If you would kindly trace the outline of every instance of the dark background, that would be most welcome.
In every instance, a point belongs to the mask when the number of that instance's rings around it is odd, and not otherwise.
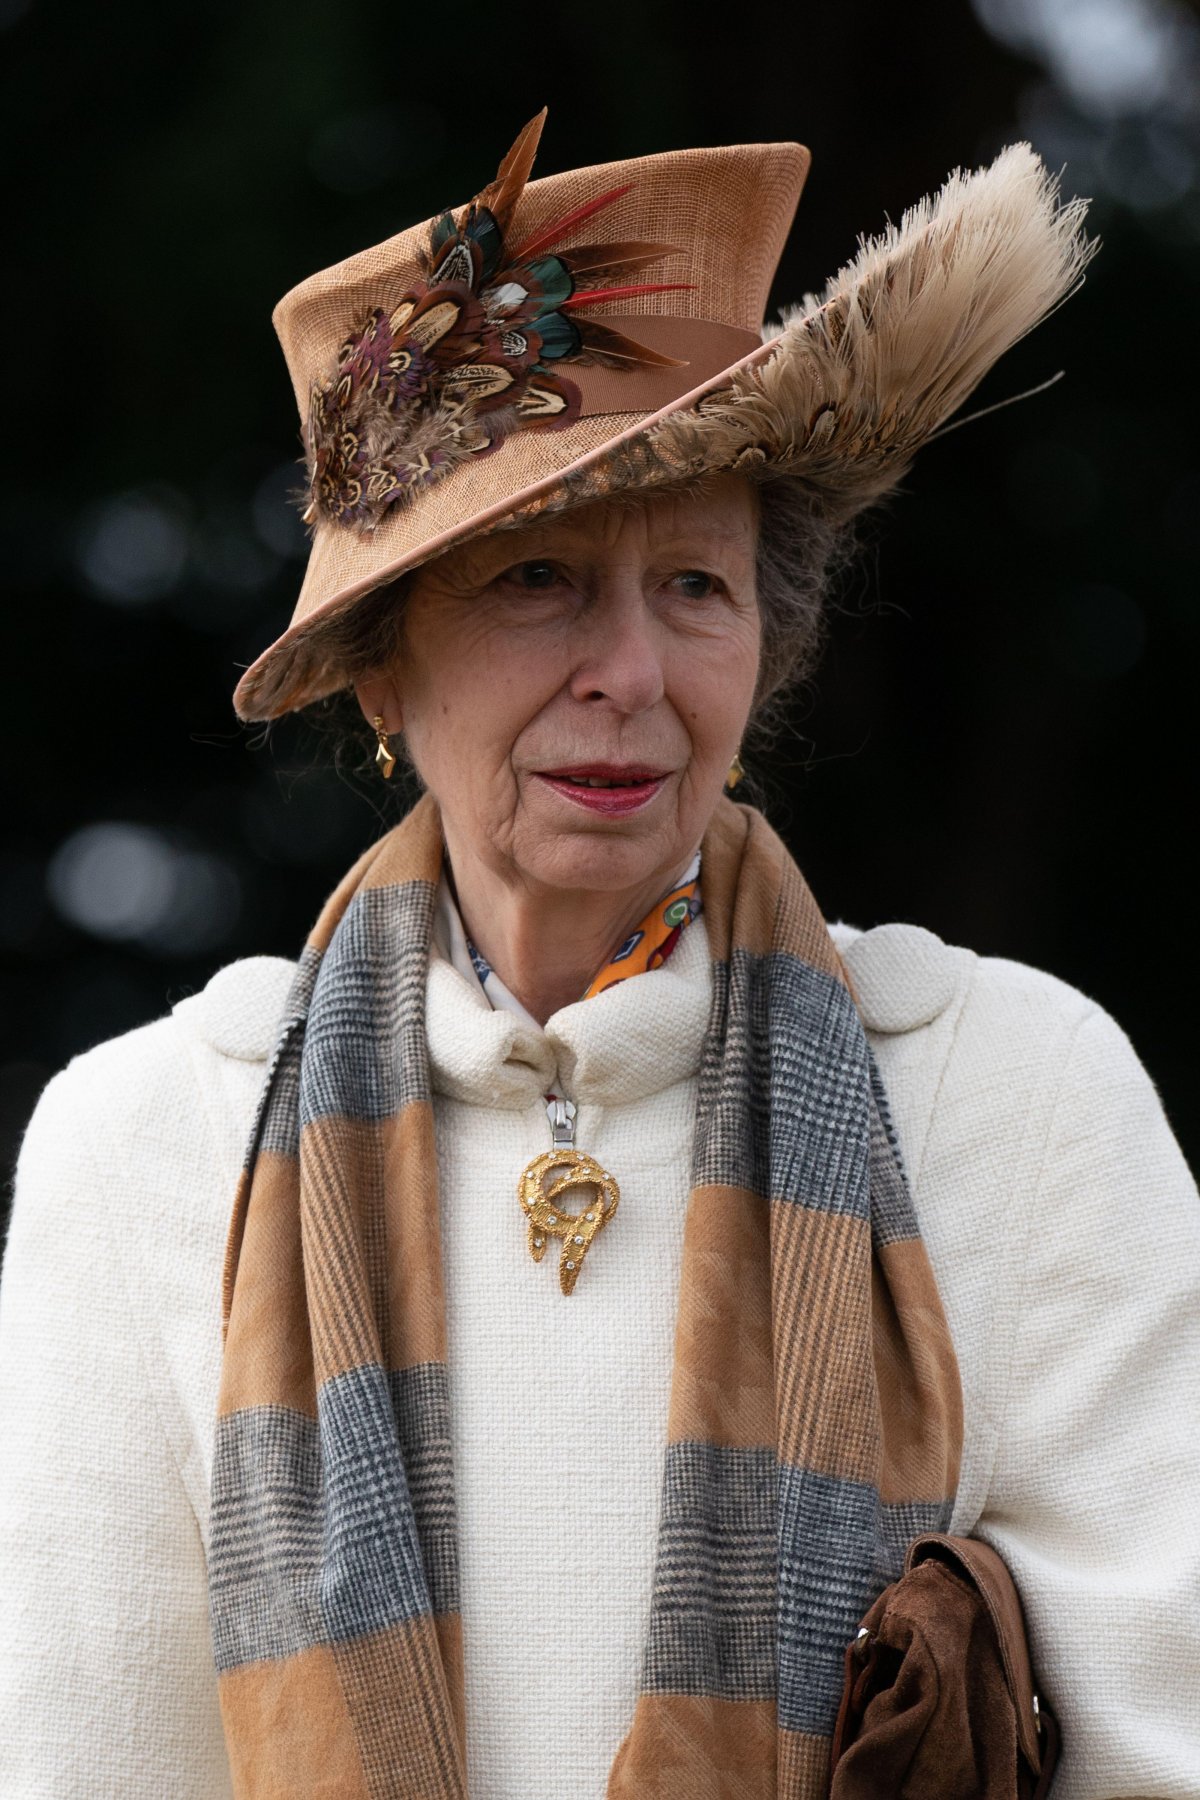
[[[1046,968],[1100,1000],[1132,1036],[1194,1166],[1200,1161],[1193,886],[1200,469],[1195,433],[1200,31],[1175,0],[987,0],[697,12],[681,4],[371,10],[292,0],[218,0],[202,8],[0,0],[11,321],[4,371],[11,473],[1,490],[7,587],[6,824],[0,861],[0,1148],[5,1178],[39,1088],[73,1053],[158,1015],[234,957],[296,954],[323,899],[353,857],[389,823],[381,784],[346,780],[303,722],[241,728],[229,701],[238,674],[289,621],[306,545],[286,495],[297,479],[298,421],[268,315],[278,296],[309,273],[477,191],[531,113],[551,106],[537,172],[701,143],[800,138],[815,158],[774,303],[817,289],[887,217],[1016,138],[1029,138],[1072,193],[1093,196],[1090,225],[1105,241],[1080,293],[1005,358],[967,405],[970,411],[1067,371],[1057,386],[934,442],[868,535],[865,557],[841,597],[822,671],[795,711],[795,734],[753,777],[831,918],[917,921],[951,941]]]

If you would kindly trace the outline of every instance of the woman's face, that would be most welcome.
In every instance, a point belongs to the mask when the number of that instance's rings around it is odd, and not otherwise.
[[[751,705],[758,669],[760,630],[755,585],[757,495],[741,477],[721,474],[699,490],[646,495],[635,504],[603,501],[450,551],[415,574],[407,602],[402,656],[387,676],[358,684],[366,716],[383,713],[388,730],[403,729],[417,771],[440,805],[452,863],[465,851],[532,892],[553,888],[619,891],[661,879],[664,886],[686,865],[720,796]]]

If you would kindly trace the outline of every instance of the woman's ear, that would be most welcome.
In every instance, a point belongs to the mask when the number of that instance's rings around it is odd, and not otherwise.
[[[367,722],[373,725],[377,716],[383,716],[384,730],[389,733],[403,731],[402,707],[398,685],[393,675],[379,674],[355,682],[354,686],[359,705]]]

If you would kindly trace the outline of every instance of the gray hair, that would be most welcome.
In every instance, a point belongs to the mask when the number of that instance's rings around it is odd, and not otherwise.
[[[813,672],[824,640],[826,606],[831,590],[852,559],[855,544],[853,524],[832,522],[802,478],[770,472],[747,474],[760,499],[755,575],[761,634],[759,674],[748,726],[768,737],[781,727],[787,696]],[[393,664],[402,655],[405,602],[412,575],[406,574],[367,595],[324,628],[330,663],[342,670],[347,686]],[[364,744],[376,747],[351,691],[304,708],[306,718],[333,731],[338,766],[361,763]],[[659,489],[641,489],[616,494],[608,501],[637,504]],[[412,772],[402,738],[391,744],[401,763]]]

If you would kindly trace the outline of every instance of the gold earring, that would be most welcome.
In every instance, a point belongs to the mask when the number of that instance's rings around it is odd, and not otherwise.
[[[375,758],[384,779],[390,779],[395,766],[396,758],[389,748],[389,734],[384,728],[384,721],[382,715],[374,715],[373,723],[379,740]]]
[[[735,788],[745,775],[745,771],[741,761],[740,752],[735,754],[725,783],[728,788]]]

